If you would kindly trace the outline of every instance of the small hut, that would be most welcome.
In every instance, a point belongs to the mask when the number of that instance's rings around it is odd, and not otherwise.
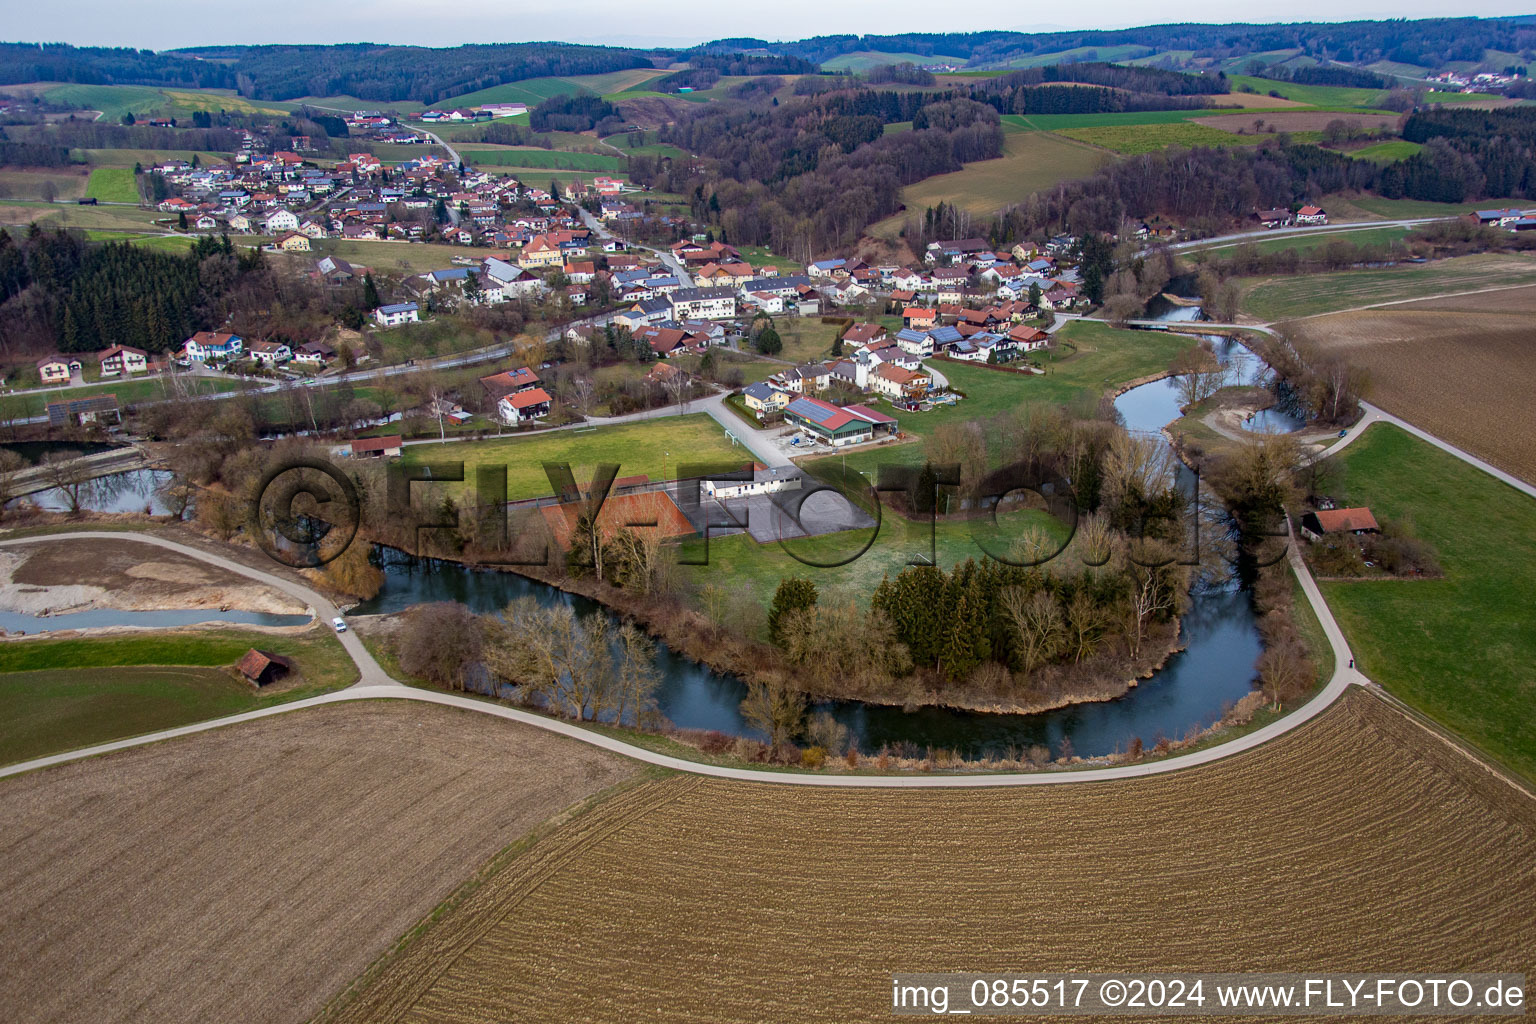
[[[291,669],[291,665],[287,659],[279,655],[252,648],[244,655],[238,664],[237,668],[241,675],[257,687],[269,684],[285,676]]]

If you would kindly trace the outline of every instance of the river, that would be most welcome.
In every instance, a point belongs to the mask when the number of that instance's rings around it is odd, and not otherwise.
[[[1161,738],[1176,739],[1218,721],[1226,708],[1251,690],[1261,646],[1249,593],[1234,588],[1197,590],[1182,621],[1182,651],[1173,655],[1162,669],[1117,700],[1076,705],[1036,714],[987,714],[927,706],[913,711],[853,701],[822,702],[812,710],[826,710],[847,726],[862,751],[872,752],[887,744],[954,750],[975,758],[1044,743],[1056,754],[1067,737],[1078,756],[1099,756],[1127,748],[1134,738],[1151,747]],[[354,609],[354,614],[383,614],[431,601],[457,601],[480,613],[497,611],[518,596],[531,595],[543,603],[568,603],[579,613],[605,612],[598,604],[515,574],[467,568],[457,563],[416,558],[387,549],[380,554],[386,580],[378,596]],[[737,709],[746,689],[739,679],[713,671],[658,644],[657,665],[663,679],[656,697],[660,711],[678,727],[715,730],[736,735],[754,735]],[[1115,402],[1129,429],[1153,433],[1180,414],[1173,383],[1157,380],[1127,392]],[[1267,367],[1243,345],[1219,338],[1218,350],[1244,383],[1258,382]],[[1199,310],[1182,306],[1168,318],[1193,319]]]

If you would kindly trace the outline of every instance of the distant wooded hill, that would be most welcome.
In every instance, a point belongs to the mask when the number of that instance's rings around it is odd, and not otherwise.
[[[1049,33],[990,32],[820,36],[785,43],[748,38],[727,38],[704,45],[703,50],[764,51],[800,57],[817,64],[851,53],[877,52],[965,58],[972,67],[1002,66],[1011,61],[1063,53],[1066,60],[1082,58],[1065,51],[1132,46],[1147,48],[1147,55],[1178,50],[1221,59],[1293,49],[1320,61],[1366,64],[1384,60],[1433,69],[1457,61],[1480,62],[1488,50],[1517,53],[1536,46],[1536,26],[1523,17],[1496,19],[1475,18],[1317,23],[1208,25],[1192,24],[1160,25],[1114,30],[1086,30]]]

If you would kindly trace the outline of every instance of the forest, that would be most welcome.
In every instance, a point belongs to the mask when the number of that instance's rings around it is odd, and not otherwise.
[[[991,107],[963,99],[927,104],[914,111],[914,131],[886,135],[882,115],[843,113],[843,107],[813,99],[755,111],[738,105],[710,104],[663,130],[663,139],[706,157],[713,172],[684,186],[693,193],[693,216],[717,229],[732,244],[764,244],[784,253],[803,254],[852,243],[868,223],[897,211],[899,188],[931,175],[959,169],[963,163],[1002,155],[1002,132],[999,116]],[[642,168],[632,161],[632,173]]]
[[[232,88],[251,99],[284,100],[308,96],[350,95],[381,102],[412,100],[428,103],[501,84],[537,77],[598,74],[653,65],[644,53],[626,49],[558,43],[513,43],[436,48],[361,43],[328,45],[209,46],[157,53],[140,50],[0,43],[0,85],[42,81],[205,88]]]
[[[265,262],[259,252],[235,252],[227,239],[200,238],[186,255],[164,253],[124,243],[88,243],[72,232],[46,232],[34,224],[20,242],[0,231],[0,353],[41,352],[55,347],[62,352],[89,352],[121,343],[153,352],[170,352],[196,331],[221,324],[229,311],[227,300],[265,273]]]
[[[722,39],[706,45],[711,49],[760,49],[802,57],[817,64],[848,53],[870,51],[963,57],[975,66],[1071,50],[1096,47],[1145,46],[1149,53],[1184,49],[1202,56],[1221,58],[1292,49],[1320,60],[1367,63],[1384,59],[1435,68],[1448,61],[1482,61],[1485,49],[1519,52],[1536,46],[1536,26],[1524,21],[1468,18],[1276,24],[1174,24],[1107,30],[1077,30],[1034,34],[1003,31],[963,33],[914,33],[890,35],[833,35],[780,43],[748,38]]]

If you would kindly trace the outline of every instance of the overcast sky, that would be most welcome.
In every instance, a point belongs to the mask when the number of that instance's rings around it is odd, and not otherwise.
[[[441,46],[472,42],[506,42],[550,39],[638,46],[683,46],[730,35],[790,40],[823,34],[997,30],[1047,31],[1065,28],[1112,28],[1164,22],[1232,22],[1235,6],[1227,0],[1189,0],[1160,7],[1127,0],[1104,0],[1089,7],[1054,5],[1032,11],[1017,3],[986,0],[936,5],[930,0],[827,3],[823,0],[780,0],[767,4],[676,4],[627,0],[516,0],[503,4],[477,4],[454,0],[267,0],[257,3],[198,0],[56,0],[46,3],[3,0],[0,36],[9,41],[58,41],[84,45],[123,45],[160,49],[194,45],[242,43],[321,43],[367,41]],[[1509,15],[1536,11],[1536,2],[1409,0],[1251,0],[1240,8],[1245,22]]]

